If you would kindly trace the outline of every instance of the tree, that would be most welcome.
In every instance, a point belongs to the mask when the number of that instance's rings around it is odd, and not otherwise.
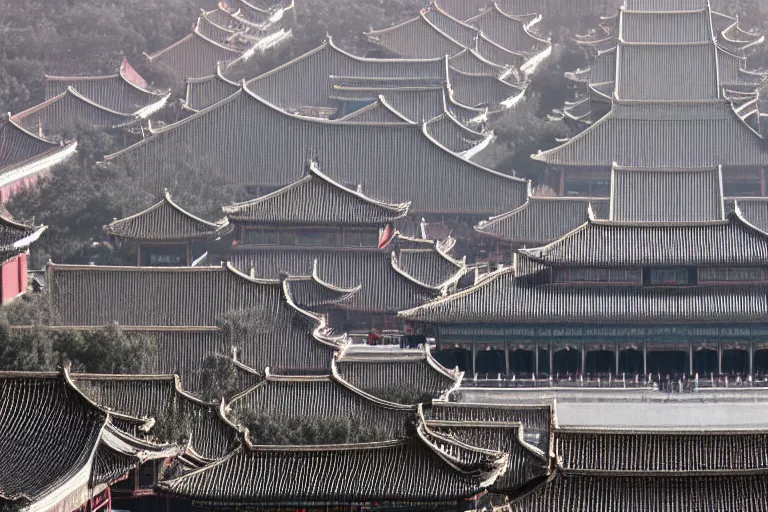
[[[224,398],[231,398],[238,390],[238,380],[237,367],[232,359],[220,354],[210,354],[203,360],[201,380],[202,398],[207,401],[212,402],[218,401]]]

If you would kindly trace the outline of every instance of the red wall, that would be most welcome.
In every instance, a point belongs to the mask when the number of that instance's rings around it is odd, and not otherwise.
[[[28,281],[27,270],[27,254],[20,254],[6,261],[0,265],[0,303],[5,304],[27,290]]]
[[[35,185],[38,181],[40,177],[47,174],[47,171],[30,175],[8,184],[0,188],[0,204],[3,204],[9,200],[11,196],[19,192]]]

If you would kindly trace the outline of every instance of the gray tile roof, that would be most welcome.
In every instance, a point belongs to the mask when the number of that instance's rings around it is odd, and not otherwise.
[[[514,501],[509,509],[514,512],[563,512],[572,510],[575,503],[583,512],[594,512],[606,510],[636,510],[646,512],[709,512],[713,510],[736,510],[754,512],[763,512],[767,510],[768,484],[764,476],[730,476],[725,474],[717,477],[694,477],[674,476],[666,478],[648,477],[630,477],[580,476],[568,477],[560,476],[541,486],[537,490]]]
[[[625,430],[599,430],[574,429],[556,431],[556,454],[559,468],[568,474],[637,475],[679,476],[732,474],[763,471],[768,473],[768,433],[750,431],[673,432],[654,430],[637,431]]]
[[[296,376],[267,374],[266,380],[233,399],[227,406],[232,411],[227,415],[236,421],[247,413],[263,414],[275,419],[291,422],[303,419],[348,419],[361,424],[364,430],[381,429],[387,434],[386,439],[401,439],[407,437],[406,428],[408,422],[415,418],[415,407],[402,406],[374,399],[330,375],[324,376]]]
[[[752,226],[736,213],[731,213],[726,220],[688,223],[673,223],[654,220],[636,223],[591,220],[562,238],[546,246],[533,249],[522,249],[521,252],[547,265],[571,267],[616,267],[693,265],[691,266],[760,266],[768,263],[768,235]]]
[[[187,79],[186,92],[184,103],[185,108],[194,112],[197,112],[213,105],[225,99],[240,90],[240,85],[230,81],[223,77],[217,70],[217,74],[201,78],[193,78]]]
[[[229,45],[219,43],[203,35],[195,28],[192,33],[166,48],[147,56],[152,65],[166,69],[173,73],[177,80],[183,81],[189,78],[200,78],[210,76],[215,70],[219,62],[229,62],[238,58],[244,52]]]
[[[505,241],[533,246],[537,246],[552,242],[584,224],[589,219],[588,208],[592,207],[598,218],[607,218],[609,202],[608,198],[554,197],[543,197],[531,196],[524,205],[510,212],[494,217],[477,225],[475,229],[479,232]]]
[[[129,162],[141,181],[161,185],[170,178],[165,174],[172,162],[177,162],[179,153],[213,163],[212,169],[226,182],[244,184],[285,185],[300,177],[308,155],[317,155],[321,166],[335,180],[342,183],[360,183],[368,196],[387,200],[412,201],[412,211],[419,212],[494,213],[508,210],[524,203],[527,187],[527,181],[498,173],[469,162],[434,143],[423,132],[423,127],[414,125],[377,125],[318,121],[288,115],[245,90],[225,101],[166,128],[156,131],[153,136],[105,159],[116,164]],[[472,182],[473,194],[466,194],[466,185]],[[251,123],[254,118],[260,119],[260,124]],[[399,163],[392,161],[393,153]]]
[[[656,12],[642,11],[621,10],[621,36],[623,41],[629,43],[691,43],[712,41],[712,32],[710,22],[710,12],[701,1],[699,8],[693,11]]]
[[[720,168],[700,169],[639,169],[618,167],[614,166],[612,173],[612,197],[610,218],[617,221],[640,222],[705,222],[725,219],[722,189],[722,176]]]
[[[768,310],[768,290],[762,285],[707,286],[666,288],[633,286],[581,286],[559,285],[528,286],[516,282],[513,268],[507,268],[487,277],[473,287],[399,314],[406,319],[434,324],[522,324],[529,323],[574,324],[606,323],[621,324],[651,323],[668,324],[693,323],[707,324],[728,323],[764,323]]]
[[[73,153],[77,145],[74,141],[62,144],[54,143],[29,132],[12,118],[0,118],[0,182],[4,181],[2,175],[14,171],[20,171],[23,177],[30,172],[23,173],[24,169],[32,169],[42,170],[48,168],[65,159]]]
[[[166,190],[162,200],[149,208],[131,216],[114,221],[108,225],[104,226],[104,233],[120,238],[145,241],[152,240],[166,241],[204,239],[211,238],[223,232],[227,227],[226,219],[215,223],[206,221],[187,212],[173,201],[170,193]]]
[[[456,388],[461,381],[462,373],[454,370],[448,370],[435,360],[431,354],[403,355],[396,354],[356,353],[344,355],[335,362],[335,369],[339,377],[351,385],[373,396],[386,399],[393,389],[400,387],[419,392],[420,396],[429,396],[433,398],[440,398]]]
[[[71,374],[71,378],[75,386],[88,398],[103,408],[138,418],[154,419],[156,423],[147,433],[148,438],[167,443],[176,441],[176,439],[165,439],[157,434],[157,425],[167,426],[169,421],[179,421],[179,418],[189,418],[190,437],[189,442],[195,453],[207,459],[212,460],[225,456],[235,445],[237,431],[233,429],[219,415],[219,403],[208,404],[192,397],[182,390],[176,377],[172,375],[154,376]]]
[[[423,439],[412,439],[385,443],[313,447],[288,447],[242,448],[216,463],[174,479],[168,480],[159,485],[160,490],[179,497],[196,500],[248,503],[293,503],[297,502],[332,503],[346,502],[365,503],[384,501],[391,502],[454,502],[459,499],[474,496],[484,489],[483,484],[492,477],[481,470],[472,472],[460,470]]]
[[[374,200],[364,194],[362,190],[351,190],[338,183],[322,172],[316,162],[312,161],[306,167],[305,176],[287,186],[267,195],[241,203],[223,207],[223,211],[231,222],[255,224],[260,225],[307,226],[311,225],[363,227],[367,226],[382,227],[387,224],[403,218],[408,214],[409,203],[389,204]]]
[[[46,100],[50,100],[67,91],[70,86],[80,94],[91,101],[109,110],[124,114],[132,114],[158,103],[163,100],[168,92],[154,91],[148,90],[146,83],[133,69],[128,62],[124,61],[118,73],[114,75],[100,76],[45,76],[45,84]]]
[[[761,166],[768,164],[768,147],[758,134],[746,125],[725,101],[698,103],[671,103],[615,104],[611,112],[584,131],[556,148],[535,154],[532,158],[554,165],[610,167],[614,163],[624,166],[647,167],[674,167]]]

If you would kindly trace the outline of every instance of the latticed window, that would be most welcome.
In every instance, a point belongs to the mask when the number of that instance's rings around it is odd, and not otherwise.
[[[651,268],[645,269],[644,276],[644,283],[649,286],[688,286],[696,284],[696,269],[685,267],[671,267],[667,268]]]
[[[760,282],[764,280],[764,271],[760,268],[738,267],[708,267],[699,269],[699,282]]]

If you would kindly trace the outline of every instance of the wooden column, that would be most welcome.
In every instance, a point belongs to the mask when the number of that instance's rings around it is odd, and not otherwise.
[[[192,244],[191,242],[187,242],[186,246],[186,250],[187,266],[191,266],[192,262],[193,262],[192,255]]]
[[[586,344],[581,346],[581,366],[580,370],[582,375],[586,374],[586,364],[587,348]]]
[[[722,375],[722,361],[723,353],[722,342],[718,342],[717,350],[718,364],[718,375]]]
[[[754,356],[755,350],[754,343],[751,341],[748,342],[749,360],[749,365],[748,372],[749,370],[749,375],[753,375],[754,371]]]
[[[694,353],[693,342],[689,342],[689,375],[693,376],[694,374],[694,365],[693,361],[694,357]]]
[[[615,368],[614,366],[616,377],[617,375],[617,378],[620,373],[620,350],[618,342],[616,342],[614,346],[615,364]]]
[[[554,363],[553,359],[554,353],[554,349],[553,351],[554,346],[552,342],[550,342],[549,347],[549,352],[548,356],[549,362],[549,369],[548,373],[551,377],[553,374],[553,369]]]
[[[647,342],[643,342],[643,372],[646,377],[648,375],[647,364]]]
[[[534,349],[534,375],[538,375],[539,371],[540,357],[538,344],[535,341],[533,345]]]
[[[505,375],[509,375],[510,373],[509,351],[509,344],[505,342],[504,346],[505,368]]]
[[[471,351],[472,365],[471,363],[473,377],[477,376],[476,367],[477,347],[477,343],[472,343],[471,346]]]

